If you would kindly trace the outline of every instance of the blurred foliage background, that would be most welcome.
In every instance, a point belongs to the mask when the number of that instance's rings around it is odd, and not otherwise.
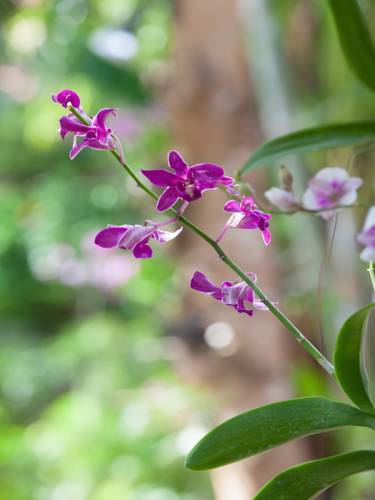
[[[58,118],[64,113],[50,101],[50,94],[67,86],[78,90],[87,109],[93,110],[105,106],[117,106],[121,112],[115,126],[121,138],[126,137],[126,154],[131,162],[148,166],[162,157],[168,140],[163,113],[151,95],[149,81],[167,56],[171,27],[171,7],[168,2],[69,0],[1,2],[0,129],[1,142],[0,233],[0,329],[0,496],[2,500],[42,499],[65,500],[94,499],[191,500],[211,498],[208,478],[184,471],[183,456],[201,433],[199,414],[207,399],[180,383],[167,362],[169,350],[160,325],[169,308],[178,306],[178,281],[174,278],[176,270],[170,259],[159,257],[141,264],[123,253],[101,251],[93,246],[93,233],[108,223],[142,222],[146,216],[144,204],[120,170],[106,155],[88,153],[71,162],[67,159],[68,145],[60,143],[57,133]]]
[[[153,261],[139,263],[122,253],[100,251],[92,245],[93,233],[108,223],[142,222],[149,215],[142,198],[106,154],[86,151],[73,162],[67,159],[68,146],[59,140],[56,123],[63,111],[51,103],[49,94],[66,87],[78,90],[86,109],[94,112],[100,107],[118,107],[121,115],[112,125],[124,142],[129,163],[145,167],[162,163],[170,141],[164,108],[158,99],[157,88],[168,69],[173,41],[173,4],[167,0],[1,0],[0,49],[0,317],[0,499],[5,500],[210,500],[213,496],[208,476],[183,470],[183,457],[204,430],[201,423],[214,411],[215,403],[205,391],[182,384],[171,366],[176,345],[163,334],[163,325],[172,310],[179,310],[181,292],[176,265],[163,249]],[[375,110],[373,96],[349,73],[323,1],[267,1],[270,20],[278,36],[278,49],[285,63],[283,74],[292,103],[294,127],[327,122],[370,118]],[[314,371],[304,364],[291,370],[291,381],[297,395],[311,395],[324,391]],[[307,315],[316,292],[311,285],[287,296],[286,304],[296,317]],[[280,219],[276,232],[282,262],[299,233],[293,220]],[[371,492],[369,476],[361,476],[340,487],[336,499],[358,498],[361,491]],[[328,325],[333,325],[342,304],[334,290],[326,299],[323,313]],[[306,172],[327,160],[321,153],[305,159]],[[356,167],[363,173],[372,160],[370,151]],[[293,277],[288,267],[281,280],[290,291]],[[333,162],[347,161],[348,151],[332,155]],[[257,104],[260,110],[269,96],[257,92]],[[280,81],[273,81],[269,89],[276,92]],[[345,445],[358,437],[342,436]],[[372,16],[373,4],[362,2]],[[363,285],[360,292],[364,297],[368,289]],[[361,299],[347,295],[353,303]],[[268,180],[276,179],[274,170]]]

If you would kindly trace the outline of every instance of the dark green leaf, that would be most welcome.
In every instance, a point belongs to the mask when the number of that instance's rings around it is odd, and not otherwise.
[[[311,461],[291,468],[286,470],[274,478],[265,485],[254,498],[254,500],[307,500],[322,492],[339,481],[351,475],[375,468],[375,451],[367,451],[363,450],[350,453],[346,453],[318,460]]]
[[[309,152],[326,149],[335,148],[359,144],[374,140],[375,136],[375,121],[370,121],[366,122],[357,122],[342,124],[334,124],[304,129],[285,135],[278,137],[263,144],[252,154],[239,173],[241,175],[257,166],[264,166],[281,157],[293,154]]]
[[[355,313],[347,319],[342,327],[338,336],[334,358],[335,371],[338,380],[343,389],[353,402],[365,411],[374,412],[374,407],[367,393],[367,383],[361,355],[363,342],[367,328],[367,321],[369,314],[375,303],[368,305]]]
[[[317,397],[295,399],[276,403],[261,407],[241,414],[223,423],[209,433],[195,446],[186,459],[186,467],[195,470],[203,470],[218,467],[254,455],[291,440],[308,435],[331,430],[338,427],[350,425],[375,428],[375,417],[348,405]]]
[[[333,15],[341,46],[348,64],[354,73],[366,86],[375,92],[375,49],[369,31],[367,27],[362,13],[356,0],[327,0]]]

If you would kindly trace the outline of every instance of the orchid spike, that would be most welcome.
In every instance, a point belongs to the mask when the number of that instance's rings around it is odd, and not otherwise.
[[[160,223],[153,225],[122,225],[124,226],[109,225],[98,233],[95,238],[95,244],[103,248],[111,248],[116,247],[127,250],[131,250],[135,258],[147,259],[152,257],[153,253],[152,249],[149,244],[149,239],[155,239],[160,243],[164,243],[170,241],[179,235],[182,231],[182,227],[174,232],[167,231],[159,229]]]
[[[169,152],[168,158],[169,168],[175,172],[164,169],[152,170],[142,170],[143,175],[145,175],[151,183],[160,188],[166,188],[159,198],[156,209],[160,211],[164,211],[170,208],[180,199],[187,202],[191,202],[201,197],[204,190],[216,188],[219,185],[229,186],[235,183],[233,179],[224,175],[224,171],[220,166],[209,163],[202,163],[191,166],[189,166],[177,151],[173,150]]]
[[[348,173],[344,168],[338,167],[326,167],[319,171],[309,182],[309,186],[302,198],[303,207],[307,209],[317,211],[324,210],[318,214],[326,220],[330,219],[337,211],[336,207],[343,206],[349,206],[353,205],[357,198],[357,190],[363,184],[363,180],[358,177],[350,177]]]
[[[357,235],[357,241],[366,247],[363,250],[360,255],[361,259],[366,262],[375,262],[375,206],[370,208],[366,217],[362,231]]]
[[[193,276],[190,285],[191,288],[222,302],[226,305],[233,307],[237,312],[246,314],[252,316],[254,312],[254,309],[267,310],[267,306],[260,300],[255,298],[253,290],[244,282],[234,283],[227,281],[222,282],[220,286],[217,286],[208,279],[203,273],[196,271]],[[257,279],[255,274],[251,273],[247,273],[251,280],[255,282]]]
[[[226,227],[240,229],[259,229],[261,232],[263,240],[266,245],[269,245],[271,241],[271,233],[269,229],[269,221],[272,217],[272,215],[258,210],[257,206],[252,197],[244,196],[240,202],[233,200],[228,201],[224,206],[224,210],[233,214],[227,222]]]

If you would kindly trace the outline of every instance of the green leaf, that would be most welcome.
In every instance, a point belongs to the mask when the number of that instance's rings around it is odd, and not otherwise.
[[[375,49],[368,29],[362,13],[356,0],[327,0],[333,15],[342,50],[349,66],[356,76],[371,90],[375,91]]]
[[[314,397],[308,397],[284,401],[257,408],[241,414],[226,421],[206,435],[193,449],[188,456],[185,464],[187,468],[195,470],[203,470],[217,467],[243,459],[264,451],[296,438],[326,431],[339,427],[351,425],[371,428],[375,430],[375,417],[348,405],[334,402],[326,398]]]
[[[339,481],[351,475],[361,472],[370,470],[375,468],[375,451],[368,451],[364,450],[350,453],[345,453],[301,464],[290,468],[278,475],[266,484],[258,493],[253,500],[307,500],[322,492]]]
[[[258,147],[240,171],[239,176],[252,169],[258,166],[264,166],[277,159],[284,156],[309,152],[358,144],[362,144],[375,139],[375,121],[368,121],[366,122],[355,122],[343,124],[333,124],[329,125],[303,129],[289,134],[278,137],[265,143]]]
[[[367,329],[367,322],[369,314],[375,303],[372,303],[363,308],[352,315],[348,318],[342,327],[338,336],[334,357],[335,372],[338,380],[341,386],[345,392],[354,403],[365,411],[371,412],[375,411],[374,407],[367,393],[367,383],[361,355],[363,343]]]

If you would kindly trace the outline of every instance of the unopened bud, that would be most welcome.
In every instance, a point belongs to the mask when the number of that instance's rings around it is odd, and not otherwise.
[[[294,183],[293,175],[289,169],[283,165],[280,167],[279,176],[282,188],[290,192],[293,192],[293,181]]]

